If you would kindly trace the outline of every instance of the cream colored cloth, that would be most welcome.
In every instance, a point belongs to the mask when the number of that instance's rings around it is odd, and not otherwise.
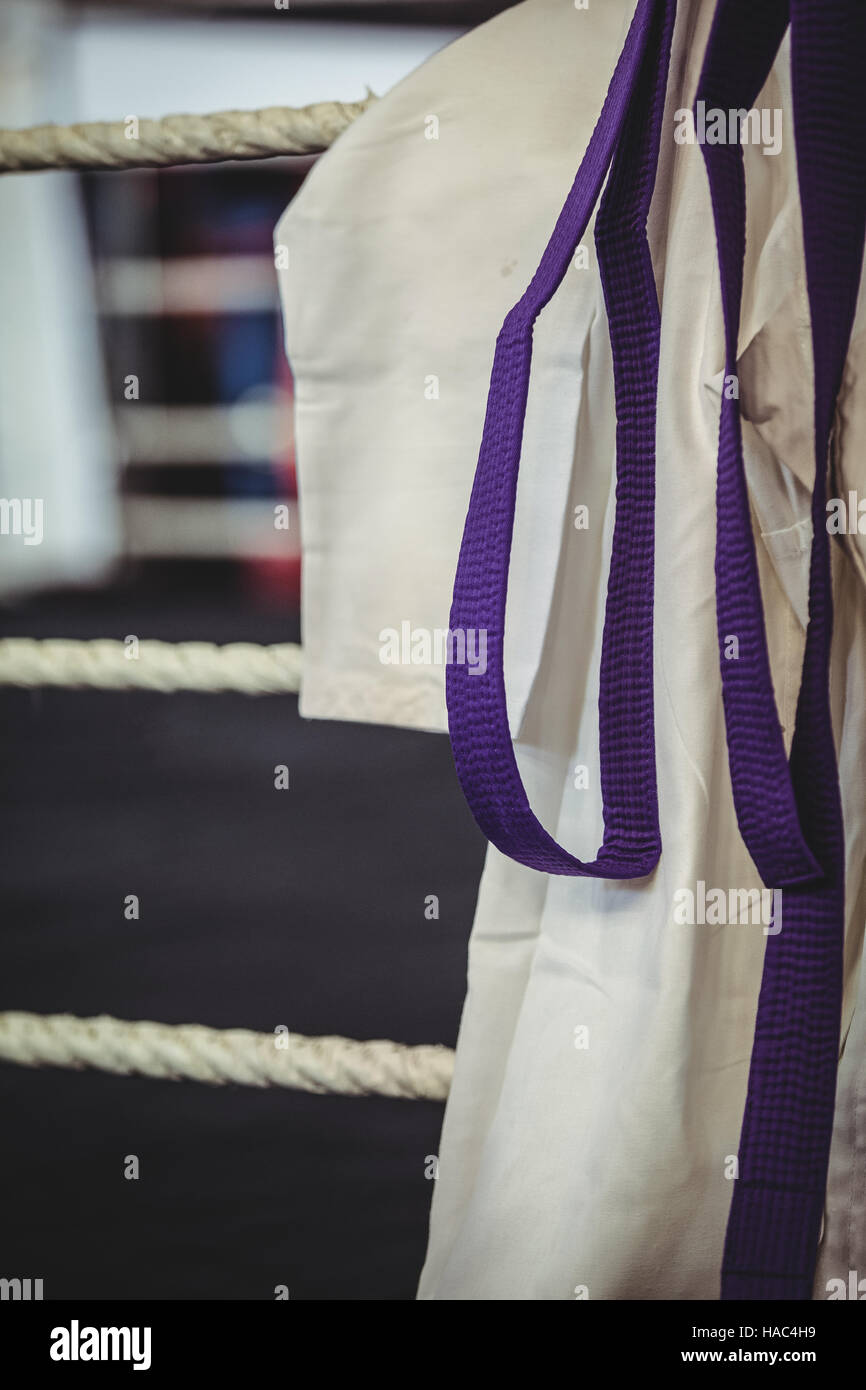
[[[469,950],[469,983],[442,1143],[420,1299],[716,1299],[766,936],[760,924],[681,925],[673,911],[681,890],[761,888],[737,827],[730,789],[715,626],[715,475],[723,344],[713,221],[700,146],[674,142],[675,110],[691,105],[713,9],[711,0],[680,0],[650,234],[662,308],[657,475],[654,685],[663,859],[653,877],[638,884],[543,876],[489,851]],[[446,628],[458,545],[480,440],[495,334],[535,269],[596,120],[634,4],[601,0],[580,11],[568,0],[527,0],[435,56],[354,125],[315,169],[276,229],[291,258],[282,278],[288,352],[295,372],[304,576],[304,715],[444,728],[443,667],[381,664],[382,630]],[[614,505],[615,423],[609,342],[591,234],[537,327],[507,609],[506,684],[519,762],[536,814],[567,848],[588,859],[602,840],[597,717],[598,663]],[[747,146],[748,246],[738,370],[745,444],[774,684],[787,739],[792,732],[803,647],[810,534],[811,360],[785,44],[759,104],[785,111],[781,153]],[[832,679],[848,845],[848,925],[844,1030],[855,1017],[842,1065],[827,1214],[815,1296],[866,1262],[866,1140],[859,1117],[866,1080],[866,996],[856,1013],[864,902],[866,624],[863,605],[864,537],[834,544],[836,619]],[[863,488],[866,362],[860,315],[840,408],[831,491]],[[588,527],[574,527],[576,507],[588,508]]]

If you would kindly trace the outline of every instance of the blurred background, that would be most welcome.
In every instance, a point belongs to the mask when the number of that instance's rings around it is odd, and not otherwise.
[[[298,719],[294,697],[0,690],[0,894],[4,909],[0,1008],[161,1020],[454,1044],[465,979],[465,954],[484,849],[455,782],[447,740],[438,736]],[[272,246],[273,227],[313,163],[306,158],[157,171],[0,177],[0,496],[44,498],[44,542],[0,537],[0,624],[4,635],[298,642],[301,575],[289,370],[284,359]],[[43,1278],[46,1298],[272,1298],[277,1283],[301,1299],[412,1299],[422,1256],[442,1107],[402,1101],[340,1099],[23,1069],[0,1065],[0,1276]],[[88,5],[6,0],[0,12],[0,125],[12,126],[276,105],[380,95],[458,34],[507,6],[449,0],[414,3],[314,0]],[[291,766],[293,792],[281,798],[272,789],[275,764]],[[125,894],[141,897],[140,921],[124,921]],[[139,1155],[141,1179],[123,1180],[126,1154]],[[274,504],[290,506],[289,530],[274,529]],[[440,896],[440,920],[424,919],[426,894]]]

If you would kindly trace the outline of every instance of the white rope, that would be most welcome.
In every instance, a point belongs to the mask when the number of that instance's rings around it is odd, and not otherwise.
[[[298,692],[300,684],[302,652],[297,644],[258,645],[249,643],[234,643],[221,646],[205,642],[168,643],[160,641],[135,639],[130,641],[9,638],[0,640],[0,685],[74,687],[86,687],[109,690],[145,689],[167,693],[182,690],[204,692],[232,691],[254,695]]]
[[[257,110],[232,110],[205,115],[179,114],[157,119],[130,117],[122,121],[38,126],[25,129],[0,129],[0,172],[66,168],[83,169],[113,169],[208,163],[314,153],[325,149],[377,98],[372,93],[358,102],[325,101],[298,108],[274,107]]]
[[[216,1085],[231,1083],[261,1087],[280,1086],[321,1094],[364,1095],[443,1101],[447,1096],[453,1069],[453,1050],[439,1045],[408,1046],[386,1040],[358,1041],[336,1036],[307,1037],[296,1034],[266,1034],[243,1029],[220,1030],[196,1024],[174,1025],[146,1021],[130,1022],[104,1016],[81,1018],[65,1014],[42,1016],[25,1012],[0,1013],[0,1060],[27,1066],[45,1065],[75,1069],[88,1068],[125,1075],[134,1074],[169,1080],[191,1080]]]

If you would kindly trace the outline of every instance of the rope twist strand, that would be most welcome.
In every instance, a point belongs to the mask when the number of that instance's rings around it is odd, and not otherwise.
[[[371,91],[366,98],[355,102],[325,101],[299,107],[271,107],[255,110],[230,110],[205,115],[177,114],[155,119],[129,117],[126,121],[80,123],[65,126],[51,124],[22,129],[0,129],[0,173],[54,169],[109,170],[209,163],[317,153],[329,147],[339,135],[377,99]]]
[[[453,1069],[453,1050],[441,1045],[408,1046],[387,1040],[359,1041],[338,1036],[307,1037],[289,1032],[282,1048],[276,1035],[241,1029],[222,1030],[197,1024],[174,1025],[147,1021],[122,1021],[106,1015],[84,1018],[63,1014],[45,1016],[14,1011],[0,1014],[0,1060],[31,1067],[50,1066],[74,1069],[94,1069],[121,1075],[137,1075],[166,1080],[191,1080],[211,1085],[276,1086],[320,1094],[442,1101],[447,1097]]]
[[[10,638],[0,640],[0,684],[31,688],[42,686],[120,690],[142,689],[167,693],[184,690],[205,693],[232,691],[249,695],[296,693],[301,686],[302,648],[290,643],[265,646],[249,643],[215,644],[207,642],[170,643],[156,640],[138,640],[136,648],[114,639],[93,640]]]

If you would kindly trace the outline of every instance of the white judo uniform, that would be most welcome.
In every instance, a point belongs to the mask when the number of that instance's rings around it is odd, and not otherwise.
[[[715,476],[724,352],[715,234],[701,147],[675,141],[676,111],[691,106],[713,12],[712,0],[680,0],[649,235],[662,311],[657,448],[654,675],[656,748],[663,855],[653,876],[635,883],[545,876],[489,850],[469,950],[468,986],[445,1120],[420,1299],[717,1299],[766,938],[761,924],[678,921],[681,895],[762,888],[736,822],[728,768],[715,619]],[[381,662],[384,629],[446,629],[456,560],[481,435],[494,342],[503,319],[532,276],[591,134],[633,9],[627,0],[526,0],[434,56],[357,121],[315,167],[275,231],[290,256],[281,277],[287,348],[294,374],[303,554],[304,716],[445,729],[444,666]],[[566,279],[536,326],[507,605],[505,679],[517,759],[535,812],[561,845],[588,859],[603,839],[598,767],[598,668],[614,507],[615,413],[609,334],[590,229]],[[774,687],[787,741],[792,735],[807,612],[813,436],[811,354],[786,42],[760,101],[783,114],[779,152],[746,145],[748,236],[738,367],[744,442]],[[846,975],[836,1120],[815,1298],[828,1298],[866,1259],[866,992],[859,999],[866,844],[866,540],[849,516],[849,492],[866,499],[866,309],[861,296],[834,435],[830,496],[845,500],[849,531],[833,541],[835,620],[831,683],[846,831]]]

